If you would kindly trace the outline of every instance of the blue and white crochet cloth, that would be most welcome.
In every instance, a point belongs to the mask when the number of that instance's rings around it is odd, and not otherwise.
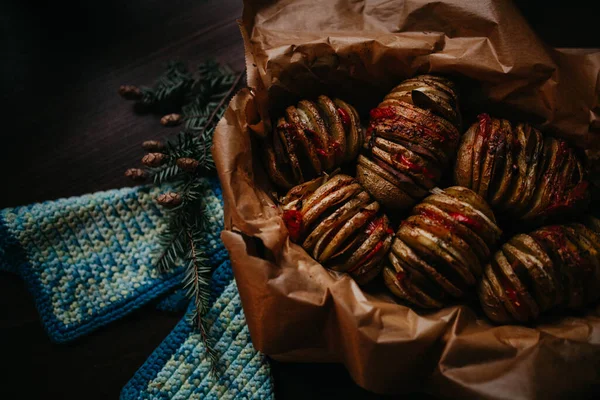
[[[220,372],[217,376],[210,373],[210,361],[203,356],[205,349],[200,334],[192,332],[192,326],[189,318],[184,318],[138,371],[122,391],[120,400],[157,399],[273,399],[273,390],[268,363],[264,355],[257,352],[252,346],[236,285],[233,279],[230,262],[226,260],[215,271],[212,278],[212,306],[206,317],[210,326],[209,335],[216,343],[215,349],[219,356],[218,368]]]
[[[68,342],[119,318],[153,300],[174,291],[181,283],[183,271],[179,268],[167,274],[161,274],[154,268],[158,234],[166,227],[166,220],[152,199],[161,191],[154,187],[137,187],[109,191],[26,206],[0,210],[0,270],[17,273],[23,278],[34,298],[43,325],[53,342]],[[127,385],[122,394],[122,399],[225,398],[273,398],[273,392],[268,362],[252,346],[226,251],[220,240],[223,220],[222,197],[218,180],[205,180],[205,206],[210,214],[204,249],[210,262],[217,267],[212,280],[216,288],[208,318],[211,325],[210,331],[221,357],[220,364],[222,373],[216,377],[208,373],[208,365],[203,356],[202,343],[184,318]],[[159,303],[160,309],[176,309],[188,304],[179,290]]]
[[[52,340],[58,342],[70,341],[121,317],[129,312],[170,291],[180,284],[182,276],[181,268],[164,275],[155,270],[153,257],[159,246],[155,236],[167,226],[161,212],[151,199],[160,192],[157,188],[140,187],[115,190],[2,210],[0,214],[0,241],[10,244],[0,244],[6,250],[0,257],[0,267],[20,274],[34,298],[43,326]]]

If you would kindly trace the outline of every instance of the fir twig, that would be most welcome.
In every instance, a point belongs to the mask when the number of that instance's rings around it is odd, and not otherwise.
[[[183,231],[175,227],[175,230],[169,231],[167,230],[174,228],[169,226],[166,231],[159,236],[159,243],[162,250],[156,264],[159,272],[166,273],[172,270],[173,266],[179,262],[180,254],[184,253],[185,249],[182,243],[181,239]]]
[[[207,61],[199,66],[194,77],[182,63],[170,63],[163,75],[159,77],[152,88],[140,88],[141,102],[155,110],[167,110],[178,115],[169,117],[183,121],[182,129],[176,136],[165,142],[145,142],[145,149],[156,153],[146,156],[145,167],[141,173],[152,178],[155,184],[172,183],[172,191],[159,200],[167,208],[168,224],[159,239],[161,251],[157,259],[157,269],[164,273],[172,270],[183,262],[185,267],[183,287],[195,306],[191,316],[193,325],[202,337],[213,372],[217,372],[218,357],[211,340],[205,315],[209,307],[211,289],[210,284],[213,266],[207,264],[203,249],[205,228],[208,223],[204,211],[202,175],[215,168],[210,150],[216,120],[224,114],[227,102],[242,80],[243,72],[235,75],[231,70],[213,61]],[[129,175],[135,175],[130,170]]]
[[[194,84],[194,79],[183,63],[173,61],[168,63],[165,73],[159,77],[152,87],[141,87],[141,100],[142,104],[149,108],[164,112],[168,110],[179,108],[185,100],[187,94]]]
[[[188,226],[186,233],[190,248],[189,263],[183,289],[187,290],[188,296],[194,300],[195,309],[192,315],[192,321],[200,333],[211,362],[211,370],[217,373],[218,355],[212,344],[212,340],[208,337],[208,324],[204,317],[208,308],[210,289],[209,285],[211,273],[211,268],[204,263],[205,259],[198,254],[198,247],[192,229]]]
[[[203,132],[207,131],[217,115],[221,117],[224,111],[224,106],[226,102],[230,97],[241,81],[244,75],[244,72],[240,72],[237,76],[231,87],[215,108],[211,115],[207,119],[206,123],[203,128]],[[207,145],[206,147],[206,143],[203,148],[204,153],[203,155],[206,160],[206,151]]]
[[[241,81],[244,75],[244,72],[240,72],[236,77],[229,90],[217,105],[214,110],[208,118],[206,123],[203,129],[206,130],[216,117],[220,110],[222,110],[226,102],[230,97]]]

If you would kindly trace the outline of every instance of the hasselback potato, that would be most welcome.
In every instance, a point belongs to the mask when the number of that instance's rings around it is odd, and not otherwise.
[[[462,297],[477,281],[501,232],[495,223],[494,214],[482,198],[469,189],[462,187],[451,187],[443,190],[437,188],[433,190],[434,194],[426,198],[412,210],[412,215],[401,223],[393,242],[383,273],[386,285],[397,296],[418,306],[426,308],[440,308],[450,299]]]
[[[339,99],[333,100],[321,94],[316,101],[302,100],[295,106],[290,106],[285,110],[285,114],[278,119],[271,135],[267,137],[264,143],[265,159],[270,177],[278,186],[287,189],[316,177],[323,172],[329,172],[344,163],[355,159],[364,141],[364,134],[357,111],[349,104]]]
[[[483,309],[489,318],[498,323],[526,322],[536,319],[539,314],[553,308],[562,308],[577,309],[600,299],[600,221],[590,216],[584,224],[578,223],[542,227],[528,234],[519,234],[511,238],[494,256],[491,261],[485,268],[483,278],[478,287],[478,294]]]
[[[544,137],[538,130],[526,124],[513,125],[507,120],[491,118],[486,114],[480,114],[478,122],[472,125],[462,138],[457,157],[454,174],[456,184],[470,188],[487,200],[495,210],[500,210],[511,217],[523,220],[540,221],[557,214],[571,212],[586,204],[588,200],[588,184],[585,178],[584,169],[580,160],[573,149],[563,140],[550,137]]]
[[[337,271],[349,273],[359,284],[366,284],[381,272],[381,260],[386,254],[392,242],[393,230],[390,226],[388,218],[380,209],[380,205],[368,194],[354,178],[340,174],[329,178],[323,177],[305,183],[290,190],[282,200],[283,218],[288,230],[291,240],[301,245],[316,260],[326,267]]]
[[[455,153],[459,140],[460,115],[458,109],[458,100],[455,88],[451,81],[440,77],[429,75],[421,75],[403,82],[389,93],[379,107],[370,111],[370,124],[366,134],[365,151],[358,157],[357,178],[361,183],[377,200],[390,209],[398,210],[407,209],[426,196],[429,190],[439,183],[443,171],[449,164]]]
[[[395,105],[399,101],[411,104],[426,110],[431,110],[434,114],[438,115],[453,124],[459,131],[461,128],[461,117],[458,102],[457,88],[451,80],[439,76],[423,74],[414,77],[404,81],[394,88],[384,99],[380,106]]]

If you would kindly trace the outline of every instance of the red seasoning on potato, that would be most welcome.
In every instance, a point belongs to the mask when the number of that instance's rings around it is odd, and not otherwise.
[[[385,284],[396,296],[417,306],[425,308],[438,308],[447,303],[448,299],[462,297],[481,275],[482,265],[486,262],[492,248],[502,232],[496,225],[494,216],[488,205],[474,191],[461,187],[452,187],[444,190],[435,189],[434,194],[424,199],[422,203],[413,209],[410,217],[403,221],[393,241],[388,260],[383,272]],[[417,278],[409,280],[403,278],[408,275]]]
[[[390,247],[394,232],[386,215],[381,211],[378,203],[350,176],[339,174],[331,177],[326,181],[320,178],[292,189],[283,199],[283,218],[290,234],[290,239],[299,244],[318,261],[326,267],[337,271],[349,273],[359,284],[365,284],[377,276],[381,269],[381,262]]]
[[[284,113],[276,122],[272,133],[265,138],[261,146],[265,154],[264,160],[271,180],[278,186],[285,189],[289,189],[296,185],[314,178],[325,172],[330,172],[341,165],[355,159],[364,141],[364,135],[358,112],[349,104],[339,99],[333,100],[323,94],[314,101],[302,100],[295,106],[288,106]]]
[[[300,236],[301,231],[302,227],[302,214],[299,210],[291,209],[289,210],[285,210],[283,214],[283,219],[286,226],[288,230],[290,237],[291,241],[296,241]]]
[[[541,314],[555,308],[565,308],[578,309],[600,299],[600,221],[589,216],[583,223],[547,226],[530,233],[516,235],[503,245],[485,269],[483,278],[478,287],[478,294],[483,309],[489,318],[496,323],[528,322],[536,319]]]
[[[367,132],[368,146],[358,159],[357,178],[372,195],[387,208],[395,210],[407,209],[426,196],[429,190],[438,184],[442,174],[458,145],[460,118],[458,107],[458,97],[453,83],[447,79],[432,75],[420,75],[403,82],[391,91],[380,105],[370,111],[370,124]]]
[[[491,118],[486,114],[480,114],[477,122],[464,134],[459,148],[454,170],[454,179],[456,184],[470,188],[491,203],[495,210],[499,210],[513,218],[539,223],[555,216],[562,216],[584,210],[589,198],[588,187],[582,162],[573,149],[564,140],[548,137],[544,138],[538,130],[526,124],[513,125],[509,121]]]

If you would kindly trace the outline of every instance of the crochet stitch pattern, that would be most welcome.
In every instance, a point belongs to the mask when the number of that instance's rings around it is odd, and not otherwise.
[[[215,341],[215,348],[219,355],[219,375],[210,374],[210,360],[204,356],[205,347],[199,334],[193,331],[189,316],[182,319],[173,331],[155,351],[125,387],[121,394],[121,400],[156,399],[274,399],[274,394],[269,365],[265,357],[253,348],[241,305],[241,301],[232,274],[230,262],[226,260],[214,272],[212,278],[211,308],[207,315],[210,338]]]
[[[161,300],[156,306],[158,310],[170,312],[179,312],[185,310],[189,304],[189,299],[186,295],[185,290],[179,289],[174,292],[168,295]]]
[[[43,324],[51,339],[57,342],[72,340],[110,322],[180,286],[183,272],[181,268],[162,276],[153,266],[159,245],[157,239],[166,222],[161,210],[155,206],[153,198],[165,188],[143,186],[115,190],[9,209],[0,210],[0,270],[21,274],[33,295]],[[220,239],[223,223],[222,195],[218,180],[206,179],[203,200],[208,217],[203,250],[210,264],[216,266],[211,279],[211,307],[206,316],[210,328],[209,334],[219,355],[219,375],[210,374],[210,361],[206,358],[204,345],[199,334],[194,331],[189,316],[192,306],[179,289],[156,305],[162,309],[176,309],[189,303],[188,313],[122,390],[121,399],[274,399],[269,365],[265,357],[253,348],[226,251]]]
[[[178,268],[166,274],[160,274],[154,267],[158,246],[157,236],[167,225],[160,208],[155,205],[153,198],[161,192],[161,188],[142,186],[108,191],[7,209],[0,211],[0,269],[20,274],[34,298],[43,326],[54,342],[68,342],[119,318],[181,285],[183,270]],[[221,191],[217,179],[205,180],[205,198],[207,210],[210,214],[205,251],[215,266],[227,254],[219,245],[223,219]]]

